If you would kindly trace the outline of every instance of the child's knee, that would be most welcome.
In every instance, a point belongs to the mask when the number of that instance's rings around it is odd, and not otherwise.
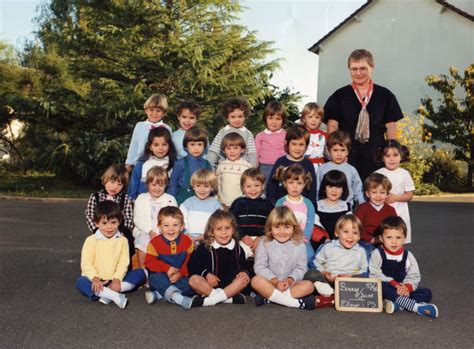
[[[262,277],[257,275],[253,277],[251,281],[251,285],[254,289],[258,289],[262,287],[262,286],[266,280]]]

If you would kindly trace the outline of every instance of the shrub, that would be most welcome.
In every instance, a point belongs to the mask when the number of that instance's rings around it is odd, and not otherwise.
[[[423,178],[423,182],[434,184],[443,190],[450,187],[462,186],[465,182],[467,171],[465,162],[454,159],[454,155],[452,152],[445,150],[436,150],[428,160],[430,163],[429,170],[424,173]]]

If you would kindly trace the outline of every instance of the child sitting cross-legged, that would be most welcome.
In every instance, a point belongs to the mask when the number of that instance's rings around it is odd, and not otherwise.
[[[251,285],[257,293],[254,303],[259,306],[272,302],[289,307],[312,310],[315,306],[315,300],[313,295],[314,287],[311,281],[301,280],[307,270],[307,261],[305,245],[302,240],[303,235],[299,224],[293,212],[286,206],[274,208],[269,216],[265,228],[265,238],[261,239],[256,251],[254,268],[256,275],[252,278]]]
[[[211,215],[207,224],[203,243],[199,245],[195,251],[191,256],[188,267],[191,276],[189,280],[190,286],[199,294],[205,296],[203,303],[204,306],[211,306],[222,302],[226,303],[243,304],[247,301],[242,292],[248,293],[248,287],[250,280],[248,267],[246,261],[244,252],[239,245],[237,238],[237,226],[234,217],[230,212],[219,210]]]
[[[135,226],[133,233],[135,240],[134,244],[137,251],[138,262],[140,268],[144,269],[145,257],[148,245],[151,239],[160,233],[157,224],[157,219],[159,211],[164,207],[169,206],[177,206],[175,198],[164,192],[168,183],[168,175],[166,169],[156,166],[150,169],[147,173],[146,180],[147,192],[140,194],[135,202],[134,213],[134,220]]]
[[[314,264],[317,268],[306,273],[304,279],[314,282],[316,290],[319,294],[316,298],[316,307],[334,306],[334,290],[333,288],[336,277],[367,277],[368,273],[368,266],[367,257],[364,249],[358,244],[360,237],[363,228],[359,219],[354,214],[347,214],[340,217],[336,223],[335,230],[335,235],[336,239],[322,245],[315,255]]]
[[[216,197],[211,194],[217,192],[218,183],[216,175],[210,169],[200,169],[194,173],[191,177],[190,183],[195,195],[187,199],[180,205],[180,209],[184,217],[184,224],[186,229],[186,233],[194,242],[198,243],[202,240],[206,225],[209,218],[215,211],[222,208],[222,207]]]
[[[121,235],[118,229],[122,218],[122,214],[118,205],[112,201],[108,200],[97,203],[95,208],[94,221],[97,227],[95,233],[86,239],[83,246],[81,256],[81,269],[82,275],[78,280],[76,286],[80,293],[94,301],[98,300],[104,304],[108,304],[113,301],[120,309],[124,309],[128,301],[123,292],[131,291],[145,283],[146,277],[145,272],[141,269],[132,270],[127,272],[130,260],[129,256],[127,239]]]
[[[392,314],[397,310],[404,309],[422,315],[434,318],[438,317],[438,308],[433,304],[429,304],[432,298],[431,290],[423,287],[418,287],[421,278],[419,268],[416,260],[412,253],[404,248],[404,243],[407,236],[407,226],[401,217],[396,216],[392,216],[384,219],[379,230],[382,245],[373,251],[369,263],[370,277],[380,278],[382,281],[382,292],[384,300],[384,309],[388,314]]]
[[[203,130],[193,127],[185,133],[183,141],[184,150],[186,148],[187,155],[180,159],[174,164],[172,173],[170,179],[169,187],[167,192],[175,197],[179,206],[182,203],[188,198],[194,195],[190,181],[191,175],[201,168],[211,169],[211,167],[207,160],[202,157],[207,146],[207,133]]]
[[[265,178],[261,170],[256,168],[249,168],[242,174],[240,183],[244,196],[236,199],[232,204],[229,211],[234,215],[237,223],[240,242],[241,246],[245,252],[246,258],[254,257],[254,252],[262,236],[264,236],[264,229],[267,218],[274,206],[268,199],[262,198]]]
[[[187,266],[190,256],[193,251],[194,245],[191,239],[186,235],[182,233],[184,226],[184,219],[180,210],[176,207],[169,206],[161,209],[158,215],[158,224],[161,234],[154,237],[149,243],[145,260],[145,266],[150,271],[149,279],[150,291],[146,292],[145,297],[148,304],[152,304],[158,299],[163,298],[169,302],[177,304],[188,310],[194,307],[202,305],[202,301],[201,297],[195,296],[193,291],[190,287],[188,281],[188,271]]]

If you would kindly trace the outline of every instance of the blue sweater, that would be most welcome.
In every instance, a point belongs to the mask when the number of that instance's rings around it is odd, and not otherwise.
[[[180,159],[174,164],[167,192],[175,197],[178,193],[180,188],[189,188],[190,186],[189,181],[193,173],[200,169],[212,169],[208,161],[200,157],[195,157],[188,155]],[[188,160],[189,168],[188,172],[190,177],[185,178],[185,169],[186,157]]]

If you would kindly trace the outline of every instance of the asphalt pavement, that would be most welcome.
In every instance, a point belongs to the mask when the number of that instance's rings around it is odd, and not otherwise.
[[[363,348],[473,348],[474,303],[471,292],[474,288],[472,273],[474,269],[474,204],[445,202],[410,202],[414,242],[410,246],[420,265],[423,286],[431,288],[440,313],[437,319],[424,318],[404,311],[393,315],[368,313],[340,312],[329,308],[312,311],[290,309],[272,304],[257,308],[249,297],[246,305],[223,305],[186,311],[177,306],[161,302],[151,305],[146,305],[143,288],[129,296],[129,304],[125,310],[90,301],[75,291],[75,283],[80,273],[80,250],[87,233],[84,217],[85,201],[0,200],[0,348],[154,348],[158,347],[253,348],[307,347],[328,348],[358,347]]]

